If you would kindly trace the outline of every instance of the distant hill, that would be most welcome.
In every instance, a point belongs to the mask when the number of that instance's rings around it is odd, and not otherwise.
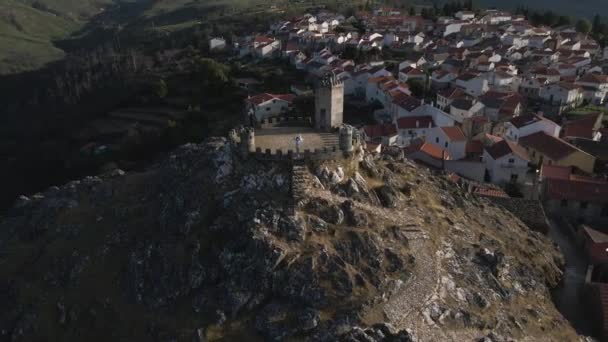
[[[0,74],[10,73],[35,68],[62,57],[65,53],[53,45],[52,40],[65,38],[79,28],[92,16],[102,11],[105,6],[112,4],[114,0],[2,0],[0,4]]]
[[[175,30],[194,25],[214,14],[221,16],[233,14],[244,8],[253,8],[268,9],[259,5],[270,1],[265,0],[0,0],[0,75],[35,69],[49,62],[62,58],[66,54],[52,42],[65,39],[77,32],[81,35],[96,27],[127,27],[131,30],[154,27],[160,29]]]
[[[512,9],[522,5],[533,9],[542,10],[551,10],[560,14],[576,17],[592,17],[596,14],[605,15],[608,13],[608,1],[602,0],[579,0],[575,1],[571,0],[511,0],[507,1],[503,0],[476,0],[475,3],[478,7],[487,8],[492,7],[508,9]],[[447,2],[443,0],[442,3]]]

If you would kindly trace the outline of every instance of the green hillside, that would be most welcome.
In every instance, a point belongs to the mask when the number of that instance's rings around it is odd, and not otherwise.
[[[63,38],[80,27],[82,21],[75,16],[71,16],[72,11],[68,11],[66,7],[56,7],[54,10],[39,3],[27,3],[27,1],[9,0],[2,0],[0,4],[0,74],[20,71],[34,68],[62,57],[64,52],[52,45],[52,40]],[[82,8],[80,5],[74,8]],[[66,9],[65,13],[60,11]]]

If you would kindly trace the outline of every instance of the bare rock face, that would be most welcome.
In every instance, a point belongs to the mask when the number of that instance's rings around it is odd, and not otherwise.
[[[545,237],[532,232],[510,214],[483,200],[471,199],[440,177],[406,162],[397,152],[385,158],[364,157],[357,169],[320,165],[316,178],[293,216],[290,207],[290,165],[244,160],[225,139],[211,139],[202,144],[182,146],[159,165],[141,173],[112,172],[51,188],[43,193],[22,198],[0,221],[0,341],[91,340],[203,341],[220,339],[231,340],[389,341],[510,340],[577,339],[574,332],[553,307],[547,290],[561,277],[558,252]]]

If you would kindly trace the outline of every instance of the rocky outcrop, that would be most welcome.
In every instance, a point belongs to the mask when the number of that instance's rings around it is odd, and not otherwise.
[[[229,340],[400,341],[492,340],[496,338],[542,340],[558,336],[570,340],[577,336],[551,304],[547,287],[558,283],[560,255],[545,237],[532,232],[513,216],[448,186],[449,182],[407,162],[398,154],[377,158],[366,156],[357,168],[325,164],[316,169],[307,189],[298,192],[300,205],[291,208],[285,204],[293,200],[292,169],[289,165],[242,158],[225,139],[211,139],[204,143],[183,146],[158,165],[144,172],[129,174],[116,172],[72,182],[20,200],[0,221],[0,341],[94,340],[203,341],[221,339]]]

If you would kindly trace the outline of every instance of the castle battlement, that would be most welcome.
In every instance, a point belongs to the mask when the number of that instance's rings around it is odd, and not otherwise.
[[[285,132],[280,129],[276,129],[262,130],[260,140],[262,146],[256,146],[256,142],[255,129],[248,127],[239,127],[230,131],[228,135],[230,140],[233,144],[241,153],[244,158],[254,158],[258,160],[269,161],[317,160],[335,160],[354,155],[361,149],[361,140],[359,136],[358,131],[351,126],[343,125],[340,130],[340,134],[333,134],[321,132],[309,131],[304,134],[304,143],[308,143],[311,148],[305,148],[298,153],[293,148],[285,148],[291,145],[284,143],[296,136],[292,131]],[[313,141],[315,137],[317,141]]]

